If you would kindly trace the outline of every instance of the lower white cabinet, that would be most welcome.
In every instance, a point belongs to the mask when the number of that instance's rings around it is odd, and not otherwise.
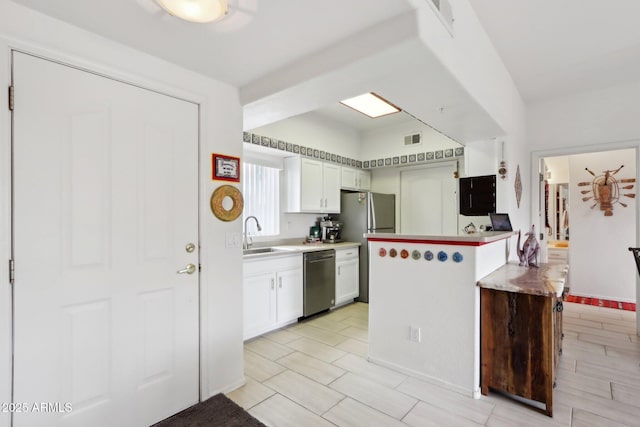
[[[289,256],[269,257],[253,260],[245,260],[243,264],[244,270],[243,278],[244,340],[249,339],[297,320],[303,313],[303,281],[302,258],[301,253]]]
[[[336,277],[335,284],[336,288],[335,295],[335,306],[352,301],[359,296],[359,247],[343,249],[336,249]]]

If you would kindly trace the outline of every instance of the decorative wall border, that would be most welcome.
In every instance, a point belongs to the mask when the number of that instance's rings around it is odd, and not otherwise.
[[[410,165],[440,161],[444,159],[450,159],[459,158],[464,156],[464,147],[458,147],[406,155],[400,155],[391,157],[370,159],[364,161],[346,157],[336,154],[276,139],[247,132],[243,132],[243,142],[247,143],[300,155],[355,168],[368,169],[387,167],[395,167],[403,165]]]

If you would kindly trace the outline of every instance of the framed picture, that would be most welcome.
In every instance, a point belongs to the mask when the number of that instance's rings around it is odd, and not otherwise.
[[[240,182],[240,158],[236,157],[212,153],[212,180],[220,180],[236,182]]]

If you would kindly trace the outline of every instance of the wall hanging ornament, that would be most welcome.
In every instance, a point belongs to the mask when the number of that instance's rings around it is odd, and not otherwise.
[[[506,179],[507,175],[507,169],[506,162],[504,159],[504,141],[502,141],[502,150],[501,156],[502,160],[499,162],[498,175],[499,173],[501,179]]]
[[[518,208],[520,207],[520,203],[523,189],[520,172],[519,164],[518,163],[517,167],[515,180],[514,185],[516,199]]]
[[[239,189],[230,185],[222,185],[213,191],[210,201],[210,206],[213,213],[218,219],[226,222],[233,221],[241,215],[243,208],[243,198]],[[230,209],[226,209],[224,203],[226,198],[229,198],[232,204]]]
[[[613,216],[613,205],[617,203],[624,207],[629,206],[620,200],[621,196],[631,198],[635,198],[635,193],[627,193],[621,194],[619,190],[630,190],[634,188],[635,178],[629,178],[617,180],[614,176],[625,166],[621,165],[617,170],[604,170],[601,175],[597,175],[586,167],[585,170],[595,178],[590,182],[579,182],[578,187],[591,186],[591,189],[580,190],[580,193],[586,196],[581,199],[585,202],[592,200],[595,202],[591,207],[592,209],[599,204],[600,210],[604,211],[604,216]],[[619,184],[627,184],[621,186]]]

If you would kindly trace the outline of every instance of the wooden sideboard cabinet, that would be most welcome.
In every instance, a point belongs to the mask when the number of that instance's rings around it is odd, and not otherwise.
[[[504,392],[542,403],[545,408],[540,410],[548,416],[553,416],[553,395],[558,361],[562,351],[562,292],[540,292],[540,288],[528,289],[523,284],[532,278],[519,280],[522,287],[519,291],[492,289],[482,286],[482,280],[478,283],[481,287],[481,393],[487,395],[490,389]],[[535,275],[543,272],[537,269],[525,269],[523,274]]]

